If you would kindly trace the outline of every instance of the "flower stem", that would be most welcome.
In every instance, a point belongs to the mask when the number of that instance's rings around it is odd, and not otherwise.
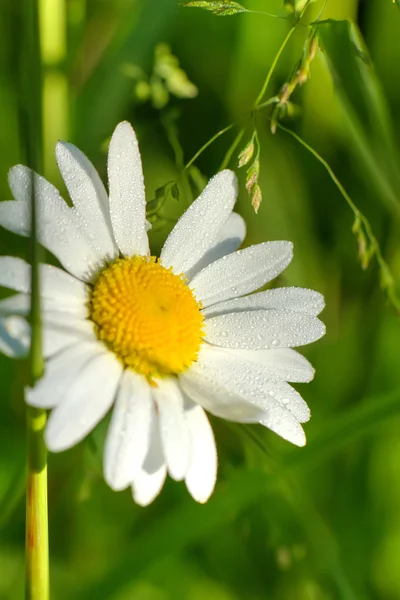
[[[49,595],[48,509],[47,504],[47,454],[43,433],[46,422],[46,411],[27,407],[27,483],[26,506],[26,588],[25,595],[28,600],[49,600]],[[21,24],[23,28],[20,61],[20,94],[19,98],[21,135],[28,165],[34,170],[42,171],[42,71],[41,67],[38,0],[25,0],[21,6]],[[31,331],[30,367],[30,384],[34,385],[43,373],[40,306],[39,271],[39,257],[40,249],[37,239],[37,219],[35,186],[36,182],[32,171],[31,182],[31,234],[29,252],[31,267],[31,311],[30,315]]]
[[[47,418],[45,410],[27,407],[27,486],[26,509],[26,596],[27,600],[49,600],[49,564],[48,531],[47,476],[47,451],[43,436]],[[39,274],[39,249],[37,237],[35,180],[32,176],[32,183],[31,212],[32,216],[31,229],[31,312],[30,316],[31,328],[30,368],[31,385],[33,386],[43,373],[44,366],[42,352]]]
[[[49,570],[48,537],[47,485],[47,453],[43,438],[43,433],[46,422],[46,415],[45,411],[28,407],[27,414],[28,436],[28,470],[26,516],[26,598],[30,600],[49,600]]]

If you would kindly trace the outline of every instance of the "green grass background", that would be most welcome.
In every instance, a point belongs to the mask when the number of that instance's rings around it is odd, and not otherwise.
[[[285,239],[295,242],[295,259],[277,283],[314,288],[325,294],[327,305],[322,317],[327,326],[327,336],[303,351],[317,369],[314,383],[296,386],[312,408],[312,419],[305,427],[309,445],[298,450],[261,427],[246,427],[213,419],[219,453],[219,477],[214,495],[205,506],[196,505],[182,485],[169,480],[155,504],[144,509],[134,505],[129,492],[112,493],[101,478],[101,450],[106,427],[103,423],[88,441],[63,454],[49,456],[49,505],[52,595],[54,599],[171,600],[394,600],[400,598],[400,327],[397,313],[387,302],[379,284],[379,271],[373,259],[367,271],[361,270],[352,228],[353,215],[321,165],[282,130],[272,137],[265,112],[257,118],[261,145],[261,185],[264,197],[258,216],[253,213],[242,179],[238,208],[249,224],[247,243]],[[166,41],[199,91],[197,99],[174,100],[167,106],[179,109],[178,134],[186,162],[218,130],[242,118],[251,107],[288,27],[288,21],[250,14],[221,18],[196,9],[184,9],[173,0],[54,0],[44,27],[47,43],[44,174],[63,191],[51,149],[60,136],[78,144],[105,177],[106,142],[119,120],[128,119],[137,131],[142,153],[148,201],[157,188],[178,177],[179,170],[161,121],[165,113],[135,100],[132,81],[123,74],[123,65],[131,62],[150,74],[155,45]],[[361,138],[355,139],[353,126],[361,114],[361,101],[372,107],[362,80],[361,95],[350,116],[343,113],[343,97],[357,98],[354,76],[347,79],[344,90],[335,86],[320,52],[311,66],[311,79],[292,97],[303,110],[296,122],[285,121],[323,155],[362,212],[368,217],[396,280],[400,274],[399,216],[400,194],[400,165],[392,148],[378,146],[385,135],[373,110],[363,122]],[[28,379],[27,364],[0,357],[1,416],[0,421],[0,600],[23,598],[24,572],[24,475],[25,437],[23,387]],[[400,10],[389,0],[329,0],[323,18],[348,19],[359,25],[372,58],[389,117],[389,131],[395,141],[400,135]],[[19,106],[29,106],[29,94],[20,92],[20,74],[30,57],[23,53],[24,6],[16,0],[2,0],[0,11],[0,199],[10,199],[6,173],[13,164],[25,161],[24,135],[19,126]],[[271,82],[268,96],[276,94],[300,57],[306,29],[299,27],[286,49]],[[179,201],[169,198],[151,237],[156,253],[174,221],[193,199],[181,184]],[[227,132],[195,161],[202,174],[210,178],[217,170],[235,132]],[[0,253],[27,256],[27,242],[1,229]],[[248,0],[246,8],[283,14],[280,0]],[[389,202],[371,178],[376,170],[393,186],[394,200]],[[342,68],[350,63],[344,45],[335,40],[336,61]],[[57,31],[57,7],[66,10],[66,29]],[[308,20],[316,18],[322,2],[311,6]],[[370,143],[373,162],[367,167],[364,149]]]

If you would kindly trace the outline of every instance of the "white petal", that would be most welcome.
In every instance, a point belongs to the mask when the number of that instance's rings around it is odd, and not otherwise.
[[[89,295],[88,286],[74,277],[62,270],[54,266],[45,264],[40,264],[40,289],[41,295],[50,298],[56,298],[66,300],[70,303],[86,303]]]
[[[208,419],[203,409],[198,405],[191,403],[187,405],[186,416],[191,436],[192,456],[185,480],[188,491],[197,502],[204,503],[208,500],[214,488],[217,474],[217,454],[215,441],[212,429]]]
[[[30,285],[31,269],[29,264],[20,258],[8,256],[0,256],[0,285],[7,288],[12,289],[16,291],[25,293],[30,291]]]
[[[310,417],[310,411],[306,403],[297,391],[292,388],[288,383],[270,373],[263,365],[246,360],[242,353],[210,347],[203,347],[199,355],[198,365],[207,379],[216,382],[230,392],[244,398],[260,410],[268,412],[277,405],[290,412],[301,422],[307,422]]]
[[[27,387],[25,391],[26,402],[30,405],[40,408],[52,408],[61,403],[68,394],[70,389],[80,378],[81,373],[87,363],[89,363],[92,359],[105,353],[104,348],[98,343],[89,343],[81,342],[68,347],[46,363],[44,376],[38,381],[34,388]]]
[[[89,238],[101,252],[105,259],[111,260],[117,257],[118,250],[114,241],[110,217],[108,196],[101,180],[94,166],[78,148],[71,144],[64,142],[58,142],[56,146],[56,157],[59,168],[73,203],[82,220],[82,227]]]
[[[205,410],[218,417],[232,421],[243,422],[259,422],[265,415],[263,409],[252,404],[248,399],[229,390],[213,378],[203,369],[195,363],[191,368],[180,376],[180,384],[185,394],[195,402],[202,406]]]
[[[61,319],[59,313],[53,312],[45,312],[42,316],[42,325],[43,329],[48,329],[69,336],[76,336],[79,340],[86,341],[93,341],[97,340],[94,323],[90,320],[77,317],[72,313],[64,312]]]
[[[0,315],[4,316],[8,316],[12,314],[26,316],[30,311],[30,307],[31,303],[30,296],[26,294],[16,294],[0,301]]]
[[[85,319],[88,315],[88,308],[83,304],[70,304],[68,301],[51,298],[42,298],[40,302],[41,312],[52,312],[60,318],[62,319],[66,312],[73,314],[75,318]],[[18,314],[24,316],[29,315],[31,308],[31,298],[30,294],[17,294],[0,301],[0,314]]]
[[[172,267],[174,272],[178,274],[185,273],[195,265],[215,243],[221,230],[231,213],[236,200],[237,192],[237,179],[233,172],[227,170],[219,173],[210,180],[201,194],[190,206],[179,220],[167,239],[161,253],[161,260],[164,267]]]
[[[20,316],[13,315],[0,318],[0,352],[15,358],[23,357],[28,354],[30,346],[30,325],[25,319]],[[83,322],[87,324],[79,330],[57,329],[45,322],[42,325],[42,335],[43,357],[48,358],[69,346],[80,342],[90,340],[96,340],[92,325],[88,322]]]
[[[263,425],[267,427],[284,439],[300,447],[306,445],[306,439],[303,428],[294,416],[280,407],[274,407],[266,419],[259,422]]]
[[[122,490],[129,486],[133,479],[135,474],[141,467],[148,452],[152,422],[155,417],[154,404],[151,397],[150,387],[145,378],[126,368],[122,378],[107,436],[104,453],[104,477],[109,486],[115,490]]]
[[[24,318],[17,316],[8,316],[5,318],[0,318],[0,352],[11,358],[21,358],[27,356],[30,346],[30,326]]]
[[[246,233],[246,227],[244,219],[238,213],[231,213],[231,214],[225,224],[222,228],[215,243],[195,265],[190,270],[186,272],[186,276],[189,281],[199,272],[208,265],[224,256],[237,250],[244,240]]]
[[[79,342],[86,341],[88,340],[78,334],[79,333],[62,331],[50,327],[45,324],[42,327],[42,337],[43,355],[46,359],[53,356],[62,350]],[[93,336],[93,341],[95,341],[95,336]]]
[[[38,240],[51,252],[56,256],[67,270],[80,279],[89,280],[103,263],[102,253],[97,253],[84,233],[81,228],[82,222],[76,212],[67,205],[53,186],[43,178],[35,174],[29,169],[18,164],[9,172],[9,184],[17,200],[0,203],[0,225],[20,235],[29,236],[31,227],[31,195],[32,185],[34,180],[37,206]]]
[[[245,360],[258,363],[263,366],[272,374],[289,382],[310,382],[314,378],[315,370],[307,359],[291,348],[281,348],[279,349],[249,350],[234,350],[235,354],[242,356]]]
[[[189,431],[184,410],[184,400],[180,390],[176,382],[171,378],[167,379],[157,380],[157,387],[152,389],[154,399],[157,405],[160,425],[160,432],[164,456],[168,471],[172,478],[179,481],[184,478],[189,464],[191,452]]]
[[[152,429],[149,449],[143,465],[135,475],[132,484],[132,489],[133,497],[136,503],[142,506],[146,506],[154,500],[161,490],[165,481],[167,472],[163,457],[159,428],[158,419],[154,419]]]
[[[40,264],[40,292],[42,297],[64,300],[71,304],[79,304],[86,303],[88,298],[88,290],[86,285],[74,277],[62,270],[54,266],[45,264]],[[31,285],[31,269],[30,265],[20,258],[7,256],[2,256],[0,259],[0,285],[20,292],[29,293]]]
[[[325,303],[323,295],[316,291],[303,288],[291,287],[287,287],[268,290],[240,298],[236,298],[222,302],[204,309],[203,314],[208,317],[215,316],[226,313],[252,310],[259,309],[269,309],[286,310],[304,313],[310,316],[316,316],[323,310]]]
[[[205,323],[206,334],[205,339],[210,343],[227,348],[246,349],[282,348],[299,346],[311,343],[321,338],[326,332],[325,326],[317,317],[310,317],[303,313],[296,313],[283,310],[279,311],[271,309],[229,313],[207,319]]]
[[[114,233],[117,244],[122,253],[127,256],[138,255],[148,255],[149,249],[146,228],[146,208],[144,182],[141,159],[136,136],[130,124],[126,121],[117,125],[110,142],[108,160],[109,195],[111,219]]]
[[[195,276],[189,285],[205,308],[217,302],[219,302],[249,293],[257,289],[277,276],[285,269],[292,259],[293,247],[292,243],[283,241],[268,242],[252,246],[225,256],[208,266]]]
[[[122,371],[122,366],[115,356],[109,352],[105,352],[92,358],[85,366],[64,397],[62,401],[51,413],[45,432],[45,440],[49,450],[55,452],[62,451],[75,445],[88,435],[106,414],[112,405]]]

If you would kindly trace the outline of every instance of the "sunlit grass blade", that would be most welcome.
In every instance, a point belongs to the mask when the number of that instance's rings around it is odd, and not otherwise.
[[[400,161],[393,137],[393,128],[387,104],[367,50],[360,33],[354,24],[349,21],[326,20],[315,24],[318,39],[328,64],[346,123],[346,127],[356,156],[363,168],[363,176],[370,181],[379,197],[393,213],[400,217],[400,199],[398,190],[400,189]]]
[[[380,269],[381,283],[382,289],[386,292],[388,299],[398,312],[400,312],[400,300],[397,295],[395,281],[388,264],[382,254],[379,243],[373,232],[372,228],[368,220],[355,204],[335,174],[327,161],[313,148],[294,132],[278,124],[278,128],[292,136],[322,164],[352,211],[354,215],[355,219],[353,226],[353,232],[357,237],[358,243],[359,257],[363,268],[367,268],[372,257],[375,256]]]
[[[132,103],[133,88],[131,79],[124,74],[123,66],[135,56],[135,62],[139,64],[151,57],[154,47],[173,16],[176,6],[174,2],[158,2],[156,12],[151,2],[135,3],[126,11],[113,5],[111,26],[116,29],[113,32],[112,41],[105,52],[101,52],[102,44],[98,47],[97,40],[93,39],[90,51],[96,55],[98,61],[87,70],[87,56],[83,53],[78,55],[73,76],[77,97],[73,112],[75,116],[73,140],[91,156],[96,156],[102,143],[107,137]],[[106,7],[103,26],[106,30],[110,23],[110,17]],[[151,23],[151,30],[147,28],[147,23]]]
[[[40,10],[39,17],[41,57],[44,73],[42,84],[42,96],[43,162],[44,172],[46,176],[57,174],[56,165],[54,158],[54,145],[60,139],[68,139],[68,109],[69,97],[68,82],[64,65],[67,54],[66,26],[67,10],[65,0],[39,0]]]
[[[327,460],[335,454],[366,436],[379,432],[380,428],[400,418],[400,391],[392,391],[392,392],[372,397],[361,402],[356,406],[347,410],[337,417],[329,419],[322,423],[315,434],[301,453],[292,453],[288,456],[286,464],[295,469],[311,468]]]
[[[0,532],[6,525],[23,498],[26,490],[26,484],[25,461],[23,462],[19,459],[17,467],[8,487],[0,501]]]
[[[263,497],[268,489],[276,483],[273,479],[260,477],[260,472],[238,469],[232,475],[221,490],[205,505],[184,502],[173,510],[157,519],[152,527],[147,527],[143,534],[135,537],[123,555],[119,556],[115,564],[107,571],[102,573],[94,584],[84,589],[76,596],[76,600],[84,600],[88,598],[95,598],[101,600],[108,598],[132,579],[134,573],[135,579],[161,559],[177,553],[183,550],[189,545],[205,540],[223,525],[231,522],[246,509]]]
[[[374,396],[361,401],[356,406],[349,408],[339,415],[313,425],[307,444],[301,451],[292,448],[281,460],[273,463],[261,432],[248,425],[239,427],[235,424],[230,425],[235,434],[245,436],[259,449],[268,464],[273,466],[274,473],[278,475],[281,469],[282,463],[289,469],[295,472],[309,469],[326,462],[336,454],[365,437],[379,432],[381,428],[393,422],[394,419],[400,419],[400,392],[396,390],[391,392]]]

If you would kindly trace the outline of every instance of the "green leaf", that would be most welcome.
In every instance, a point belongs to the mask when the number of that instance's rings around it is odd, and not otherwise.
[[[174,2],[158,2],[156,12],[152,2],[136,3],[135,8],[126,12],[126,18],[120,18],[118,24],[107,51],[102,54],[91,76],[85,79],[77,97],[74,112],[76,119],[74,131],[76,144],[83,149],[93,158],[98,155],[101,142],[110,135],[119,119],[128,109],[132,101],[132,80],[124,74],[121,66],[135,58],[135,63],[144,64],[151,61],[155,45],[173,17],[174,13]],[[147,27],[147,23],[151,23],[151,28]],[[82,64],[85,58],[81,58]]]
[[[158,187],[155,191],[155,197],[147,203],[147,216],[151,223],[157,217],[159,217],[159,213],[161,209],[167,200],[171,197],[177,201],[179,198],[179,189],[176,181],[170,181],[162,186]]]
[[[351,444],[366,436],[377,433],[380,428],[400,418],[400,392],[397,390],[380,394],[363,401],[336,417],[325,420],[315,435],[311,437],[306,447],[299,453],[291,453],[287,458],[286,465],[293,469],[302,468],[310,468],[325,461]]]
[[[327,161],[313,148],[299,136],[294,132],[286,128],[278,123],[277,126],[295,139],[315,157],[324,167],[354,214],[355,220],[352,229],[353,233],[357,235],[359,247],[359,253],[363,268],[366,268],[371,258],[375,255],[380,269],[381,288],[385,291],[389,300],[398,311],[400,311],[400,301],[397,296],[395,281],[388,265],[383,257],[381,249],[378,241],[374,234],[370,224],[366,217],[355,204],[335,174]]]
[[[7,525],[14,512],[23,499],[26,489],[25,457],[23,460],[19,460],[19,464],[17,464],[17,469],[15,469],[14,475],[2,498],[0,498],[0,530]]]
[[[177,201],[179,200],[179,190],[178,186],[176,182],[174,182],[170,189],[170,192],[173,199]]]
[[[314,24],[321,48],[327,60],[345,120],[349,136],[356,156],[363,168],[365,178],[386,205],[400,216],[400,206],[399,197],[400,181],[399,160],[392,133],[393,129],[387,104],[367,50],[360,33],[354,24],[349,21],[326,20]]]
[[[125,552],[121,553],[115,564],[98,573],[98,580],[86,589],[82,587],[75,597],[79,600],[90,598],[101,600],[114,596],[115,592],[131,580],[133,575],[137,578],[164,557],[172,556],[208,538],[226,524],[234,522],[237,517],[268,494],[275,483],[274,479],[267,477],[259,471],[237,469],[219,486],[211,499],[204,505],[185,501],[157,519],[140,535],[136,535]]]
[[[181,3],[182,6],[187,7],[201,8],[212,12],[212,14],[219,16],[228,16],[249,11],[237,2],[231,1],[227,1],[209,0],[211,1],[203,0],[195,0],[187,2]]]

